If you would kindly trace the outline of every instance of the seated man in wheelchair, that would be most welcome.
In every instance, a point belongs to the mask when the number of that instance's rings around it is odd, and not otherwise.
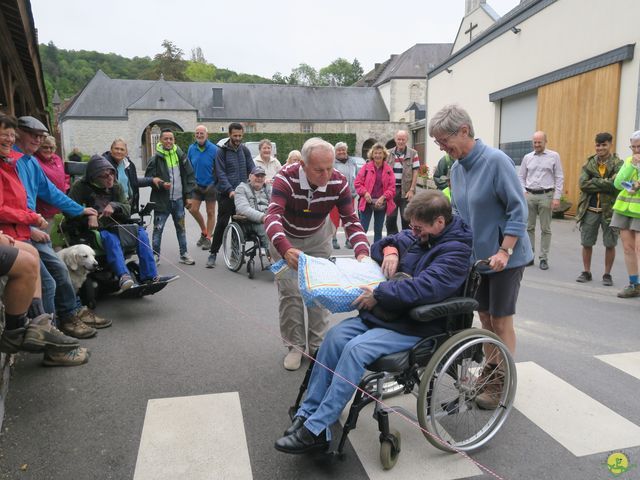
[[[102,156],[94,155],[87,164],[85,176],[73,185],[68,196],[83,205],[90,205],[98,211],[99,217],[91,217],[87,220],[69,219],[66,227],[80,231],[90,229],[98,229],[108,265],[118,278],[120,291],[127,290],[136,284],[125,263],[123,245],[134,245],[140,262],[140,281],[144,283],[166,282],[168,278],[159,276],[146,230],[140,225],[133,225],[130,217],[131,207],[122,187],[115,179],[116,171],[112,164]]]
[[[472,254],[472,236],[470,228],[458,217],[453,217],[450,204],[440,191],[430,190],[414,196],[405,211],[405,218],[410,221],[411,228],[382,239],[372,245],[372,258],[380,263],[387,279],[402,274],[400,279],[381,282],[375,290],[366,287],[355,303],[359,310],[359,316],[342,321],[329,330],[318,351],[305,398],[284,436],[276,441],[275,449],[287,453],[303,453],[327,449],[330,441],[330,426],[337,421],[369,364],[382,356],[410,349],[421,339],[442,333],[446,328],[445,319],[424,323],[411,320],[408,311],[417,306],[439,302],[461,293],[469,272],[469,260]]]
[[[266,184],[266,173],[263,167],[257,166],[252,169],[247,182],[240,183],[237,188],[236,186],[234,199],[236,214],[246,217],[247,222],[243,223],[243,230],[248,234],[253,233],[259,237],[262,248],[267,248],[269,243],[263,223],[264,218],[270,202],[271,192],[271,186]]]

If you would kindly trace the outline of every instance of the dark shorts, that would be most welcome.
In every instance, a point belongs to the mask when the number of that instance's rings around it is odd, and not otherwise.
[[[217,198],[217,191],[213,184],[207,186],[203,186],[197,185],[193,192],[193,199],[195,200],[209,202],[216,202]]]
[[[10,271],[14,264],[18,254],[19,250],[14,247],[4,245],[0,245],[0,276],[4,276]]]
[[[476,298],[479,303],[479,312],[486,312],[495,317],[513,316],[516,312],[516,305],[521,281],[525,267],[523,266],[500,271],[495,273],[481,275],[481,284],[476,294]]]

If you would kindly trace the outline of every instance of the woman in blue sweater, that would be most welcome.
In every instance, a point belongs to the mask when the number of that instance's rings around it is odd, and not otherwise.
[[[483,327],[497,334],[513,354],[515,353],[516,339],[513,321],[519,289],[525,266],[533,259],[533,253],[526,229],[528,214],[527,204],[515,170],[513,161],[500,150],[488,146],[478,139],[474,139],[474,128],[469,114],[458,105],[446,105],[429,122],[429,134],[438,146],[452,158],[457,160],[452,167],[450,175],[453,209],[473,229],[473,250],[472,261],[479,259],[489,259],[489,267],[482,274],[482,282],[477,295],[479,303],[479,316]],[[488,382],[492,385],[475,399],[480,408],[497,408],[501,388],[498,382]],[[490,357],[492,352],[484,352]]]

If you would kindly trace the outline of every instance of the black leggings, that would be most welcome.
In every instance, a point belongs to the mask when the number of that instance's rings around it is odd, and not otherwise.
[[[217,254],[222,244],[224,231],[229,222],[230,218],[235,214],[235,204],[233,198],[229,198],[228,194],[223,194],[218,196],[218,211],[216,225],[213,234],[210,252],[212,254]]]

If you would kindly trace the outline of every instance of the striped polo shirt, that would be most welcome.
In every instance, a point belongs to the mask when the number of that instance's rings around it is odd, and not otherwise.
[[[273,180],[271,201],[264,222],[267,235],[282,257],[292,245],[287,237],[306,238],[320,230],[333,207],[337,207],[349,241],[353,245],[356,258],[361,254],[369,255],[369,243],[355,212],[349,186],[345,177],[335,169],[327,185],[313,189],[299,163],[295,163],[282,168]]]

